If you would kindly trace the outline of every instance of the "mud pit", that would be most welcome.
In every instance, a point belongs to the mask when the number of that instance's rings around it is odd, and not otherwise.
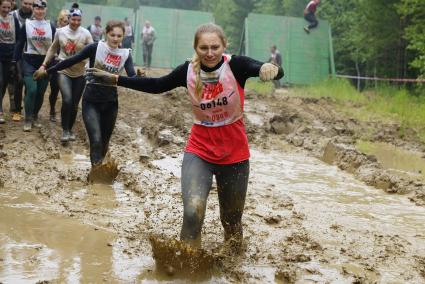
[[[425,196],[422,181],[413,175],[396,175],[381,165],[377,158],[360,152],[354,147],[357,140],[366,138],[373,142],[386,142],[399,147],[423,152],[422,146],[412,137],[398,138],[391,124],[363,123],[336,112],[331,101],[299,98],[279,94],[264,96],[247,92],[246,122],[252,150],[251,175],[244,217],[245,248],[243,254],[223,256],[221,228],[216,190],[211,191],[203,233],[203,248],[215,261],[214,271],[203,278],[190,274],[172,276],[156,271],[149,237],[161,235],[178,239],[181,224],[182,208],[180,197],[179,180],[182,151],[191,123],[190,108],[184,89],[161,95],[150,95],[122,89],[120,97],[119,117],[111,143],[111,156],[116,159],[120,171],[114,186],[88,185],[87,178],[90,167],[84,129],[80,117],[76,127],[77,141],[64,147],[59,144],[60,126],[44,120],[43,127],[28,134],[22,133],[22,124],[9,122],[0,126],[0,282],[5,283],[48,281],[52,283],[79,283],[96,282],[121,283],[175,281],[184,283],[188,281],[274,283],[425,283]],[[43,120],[48,118],[48,110],[43,109]],[[368,138],[363,133],[372,133]]]

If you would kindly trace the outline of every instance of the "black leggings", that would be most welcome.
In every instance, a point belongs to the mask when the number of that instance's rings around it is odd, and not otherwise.
[[[153,44],[149,44],[143,43],[143,60],[144,66],[150,67],[151,65],[152,58]]]
[[[109,143],[116,121],[118,110],[118,101],[94,102],[83,99],[82,106],[82,113],[83,119],[89,139],[90,147],[90,155],[91,163],[93,166],[102,162],[108,150]]]
[[[12,80],[10,72],[12,62],[8,61],[0,61],[0,112],[3,112],[3,99],[8,85],[10,84]],[[10,101],[11,105],[10,106],[11,112],[14,109],[13,94],[9,93]]]
[[[55,106],[57,101],[59,90],[58,78],[59,74],[57,72],[53,72],[55,73],[52,73],[49,79],[50,85],[50,89],[51,91],[49,96],[50,110],[50,115],[54,115],[56,113]]]
[[[310,29],[315,28],[318,26],[318,21],[315,15],[316,14],[309,12],[311,13],[309,13],[304,16],[305,20],[306,20],[311,24],[307,27]]]
[[[86,81],[83,76],[78,77],[74,78],[68,76],[64,74],[58,74],[57,78],[62,97],[61,119],[62,127],[64,131],[70,131],[74,125],[78,111],[78,105],[80,101],[85,85]]]
[[[213,175],[215,175],[218,189],[221,222],[224,228],[225,236],[225,240],[235,237],[241,240],[243,235],[241,219],[244,207],[249,175],[249,160],[233,164],[225,165],[212,164],[191,153],[186,152],[183,159],[181,185],[184,208],[183,224],[181,232],[181,239],[199,245],[201,240],[200,234],[204,219],[206,210],[207,198],[211,189]]]
[[[12,86],[13,87],[9,89],[9,92],[13,93],[14,107],[14,111],[20,113],[22,110],[23,89],[24,85],[22,67],[22,60],[21,60],[16,63],[16,72],[14,80]]]

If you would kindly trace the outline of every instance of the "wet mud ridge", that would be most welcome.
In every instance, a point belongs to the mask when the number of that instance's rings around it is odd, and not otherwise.
[[[43,127],[24,134],[20,123],[9,122],[0,128],[0,282],[62,283],[67,282],[95,283],[174,282],[203,281],[217,283],[425,283],[425,235],[424,188],[421,176],[400,174],[384,167],[377,157],[358,151],[356,141],[385,142],[405,149],[424,150],[413,137],[398,138],[395,124],[363,123],[338,113],[330,100],[301,98],[278,94],[268,96],[247,92],[245,121],[252,151],[250,181],[244,216],[244,244],[242,252],[236,253],[226,250],[220,221],[217,192],[215,188],[210,193],[203,230],[202,251],[190,251],[177,241],[182,221],[182,207],[179,176],[183,149],[192,123],[191,110],[186,91],[182,89],[159,95],[152,95],[121,89],[119,115],[110,146],[110,154],[117,165],[116,182],[111,186],[90,184],[88,178],[90,167],[84,128],[79,116],[75,131],[78,139],[70,145],[60,145],[61,126],[47,121],[48,109],[42,109]],[[179,273],[177,264],[197,268],[206,273]]]

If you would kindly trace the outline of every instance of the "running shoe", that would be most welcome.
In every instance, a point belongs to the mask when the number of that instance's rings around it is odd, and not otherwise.
[[[22,117],[21,113],[20,112],[16,112],[12,114],[12,121],[18,122],[21,121]]]
[[[62,143],[66,143],[66,142],[70,141],[70,132],[68,130],[64,130],[62,136],[60,140]]]
[[[69,141],[75,141],[76,140],[76,136],[71,130],[69,136]]]
[[[24,129],[23,127],[24,132],[30,132],[32,128],[32,122],[30,121],[26,121],[24,125]]]
[[[310,33],[310,31],[308,27],[304,27],[304,31],[307,33]]]
[[[37,128],[41,128],[42,126],[42,124],[37,120],[36,119],[33,123],[33,126]]]
[[[2,113],[0,113],[0,124],[4,124],[6,122],[4,116],[4,114]]]

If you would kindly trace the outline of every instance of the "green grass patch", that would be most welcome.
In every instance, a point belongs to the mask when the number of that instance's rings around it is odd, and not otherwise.
[[[350,82],[344,79],[330,79],[325,81],[315,84],[311,86],[303,87],[295,87],[291,93],[297,96],[320,97],[329,97],[333,99],[338,102],[344,102],[348,101],[355,102],[365,102],[365,97],[360,95],[360,94],[350,83]]]
[[[274,91],[274,87],[272,82],[263,82],[258,79],[254,78],[255,79],[250,79],[246,82],[245,89],[253,91],[260,94],[266,95],[270,94]]]
[[[418,133],[420,140],[425,143],[425,96],[417,96],[413,95],[406,90],[395,87],[382,85],[372,89],[369,89],[363,92],[358,92],[355,88],[349,81],[342,79],[331,79],[311,86],[303,87],[296,87],[291,90],[291,95],[299,96],[318,97],[330,97],[335,101],[338,109],[360,120],[366,121],[377,120],[385,122],[393,121],[397,122],[401,125],[400,136],[402,138],[407,128],[414,128]]]

